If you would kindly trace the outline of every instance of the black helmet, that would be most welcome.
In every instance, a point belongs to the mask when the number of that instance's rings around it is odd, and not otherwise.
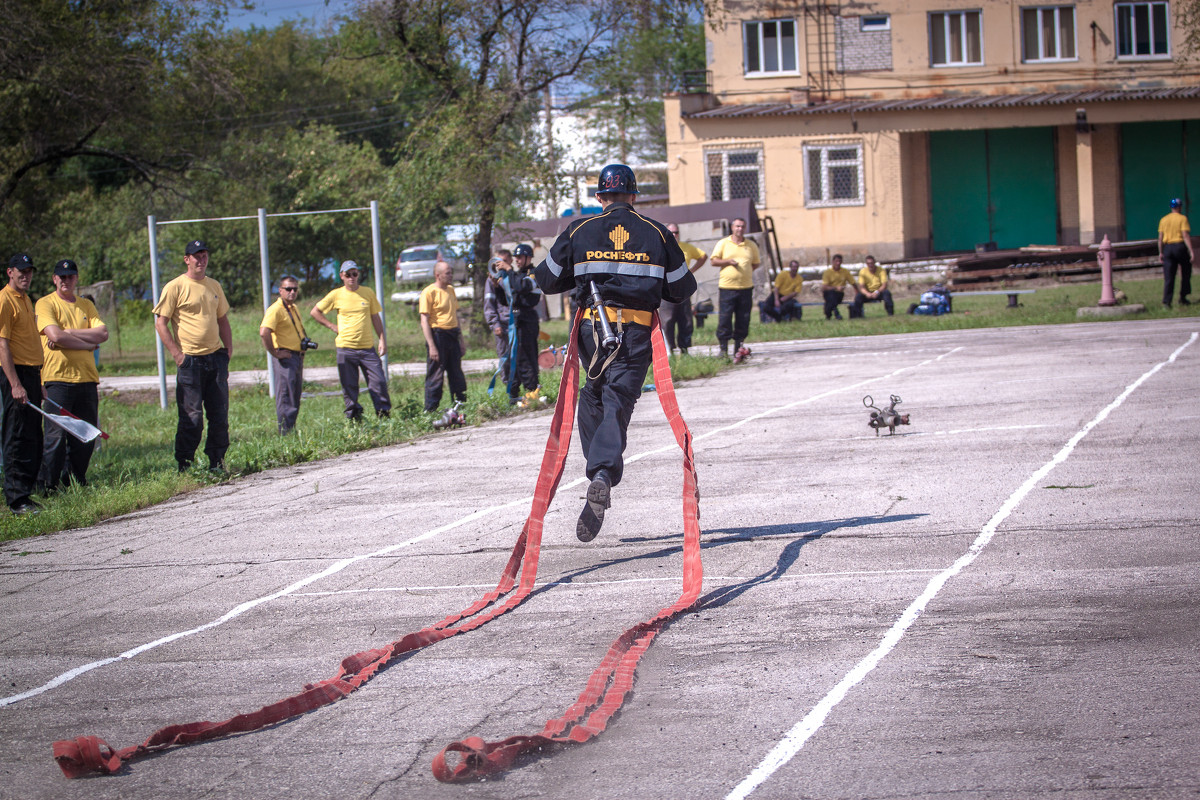
[[[631,168],[623,164],[611,164],[606,166],[601,170],[598,181],[596,194],[616,193],[633,194],[638,194],[636,179]]]
[[[513,251],[514,257],[524,256],[532,258],[533,256],[533,249],[529,244],[517,244]]]

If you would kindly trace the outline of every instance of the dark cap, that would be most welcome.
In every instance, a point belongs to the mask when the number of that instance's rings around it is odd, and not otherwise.
[[[8,264],[9,268],[14,268],[19,270],[34,269],[34,265],[30,256],[24,253],[20,253],[12,256]]]
[[[524,256],[532,258],[533,256],[533,250],[530,245],[522,243],[517,245],[516,246],[513,251],[513,256]]]
[[[1170,201],[1170,207],[1173,209],[1180,209],[1182,206],[1181,200],[1179,198],[1175,198]]]
[[[64,277],[74,275],[78,275],[78,269],[76,263],[69,259],[63,259],[56,263],[54,267],[54,275]]]
[[[185,255],[193,255],[202,251],[208,251],[207,245],[201,240],[191,240],[186,246],[185,251]]]

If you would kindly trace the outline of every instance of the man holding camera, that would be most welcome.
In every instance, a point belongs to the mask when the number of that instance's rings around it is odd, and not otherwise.
[[[274,360],[274,370],[276,378],[275,399],[279,433],[284,436],[294,428],[298,414],[302,391],[303,375],[303,360],[305,351],[317,347],[316,343],[309,339],[304,330],[296,304],[298,297],[298,279],[289,275],[280,280],[279,297],[266,311],[260,326],[260,336],[267,352]]]
[[[190,467],[202,436],[207,414],[208,430],[205,448],[211,472],[225,472],[224,458],[229,445],[228,414],[229,402],[228,371],[232,348],[232,333],[228,318],[229,304],[220,284],[206,274],[209,258],[208,248],[202,240],[193,240],[186,245],[184,260],[186,272],[166,284],[153,311],[157,335],[177,365],[176,394],[178,421],[175,443],[175,457],[181,473]]]
[[[624,164],[611,164],[601,171],[596,195],[603,212],[571,223],[555,242],[547,258],[535,270],[536,281],[545,293],[579,290],[580,303],[587,306],[578,333],[579,357],[588,374],[578,399],[578,428],[590,483],[576,531],[579,541],[591,541],[598,534],[609,506],[610,489],[621,481],[627,428],[652,358],[652,315],[664,299],[674,303],[686,303],[697,287],[676,238],[662,224],[637,214],[632,205],[638,192],[634,172]]]

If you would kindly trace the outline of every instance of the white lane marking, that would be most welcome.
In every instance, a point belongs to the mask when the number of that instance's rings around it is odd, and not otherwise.
[[[340,560],[321,571],[270,594],[242,603],[219,618],[187,631],[178,632],[138,646],[115,656],[85,664],[62,673],[42,685],[21,693],[0,698],[0,708],[34,697],[68,682],[95,669],[120,661],[130,659],[147,651],[219,626],[260,605],[293,593],[304,587],[362,561],[388,554],[426,540],[495,512],[533,502],[531,495],[502,505],[485,508],[408,540],[388,546],[377,551]],[[878,381],[885,380],[903,372],[934,362],[961,349],[958,347],[942,355],[913,366],[901,368],[879,378],[873,378],[762,412],[692,439],[698,441],[741,426],[761,417]],[[668,446],[626,458],[626,464],[644,457],[674,449],[678,445],[673,442]],[[585,478],[581,477],[560,486],[559,491],[565,491],[585,482]]]
[[[802,747],[820,728],[835,706],[886,657],[945,584],[973,562],[988,544],[999,526],[1035,486],[1052,470],[1067,459],[1077,444],[1146,381],[1166,365],[1174,362],[1180,353],[1194,342],[1200,334],[1193,332],[1188,340],[1163,361],[1158,363],[1135,381],[1070,439],[1049,461],[1036,471],[1011,495],[983,528],[966,552],[949,567],[932,578],[922,593],[906,609],[885,635],[876,648],[854,666],[804,718],[800,720],[768,754],[759,765],[726,796],[726,800],[743,800],[777,770],[789,762]]]
[[[460,590],[491,590],[496,584],[465,584],[461,585],[438,585],[407,587],[382,587],[293,593],[297,597],[335,596],[381,592],[385,593],[440,592],[452,592]],[[779,576],[776,580],[803,581],[821,578],[857,576],[878,576],[933,573],[941,571],[934,568],[914,568],[910,569],[843,571],[812,573]],[[563,586],[585,587],[639,583],[679,583],[679,577],[636,578],[607,580],[566,580],[538,581],[536,587]],[[759,576],[704,576],[705,585],[718,582],[733,583],[754,579]]]

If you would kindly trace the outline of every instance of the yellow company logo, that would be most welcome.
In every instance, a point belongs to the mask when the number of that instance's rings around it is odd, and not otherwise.
[[[629,233],[620,225],[619,225],[609,233],[609,237],[617,251],[623,251],[625,243],[629,240]]]

